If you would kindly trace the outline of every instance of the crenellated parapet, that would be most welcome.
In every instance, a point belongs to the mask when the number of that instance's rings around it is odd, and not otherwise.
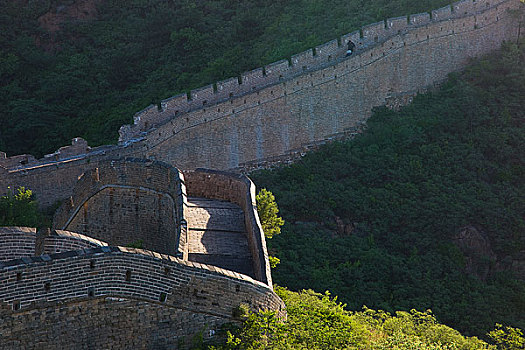
[[[90,238],[85,238],[84,247],[79,242],[79,249],[19,258],[0,262],[0,296],[2,302],[6,303],[16,310],[29,307],[34,303],[46,301],[63,301],[74,298],[104,296],[110,296],[143,299],[153,302],[167,302],[183,306],[194,311],[215,314],[227,318],[232,318],[235,307],[244,302],[255,310],[266,309],[285,311],[282,302],[273,292],[271,286],[241,274],[218,267],[187,261],[168,255],[146,250],[117,246],[110,246],[102,242],[98,247]],[[222,290],[216,287],[216,283],[223,283],[227,288]],[[13,228],[0,228],[1,234]],[[193,291],[196,287],[200,289],[197,297]],[[202,301],[197,304],[191,303],[193,299]],[[206,294],[210,296],[199,297]]]
[[[276,311],[277,317],[286,317],[285,305],[273,290],[264,236],[257,214],[255,202],[255,185],[245,176],[205,170],[182,173],[174,167],[162,162],[135,158],[118,158],[99,162],[81,175],[69,198],[55,215],[54,229],[14,227],[0,228],[0,333],[5,348],[32,348],[34,343],[46,348],[75,348],[88,342],[97,348],[132,348],[138,345],[136,339],[140,333],[141,348],[156,349],[162,344],[170,348],[179,348],[199,332],[206,339],[212,337],[225,323],[238,322],[241,309]],[[201,253],[212,258],[195,261],[188,254],[188,221],[194,231],[210,227],[197,243],[206,248]],[[241,253],[250,267],[232,265],[237,259],[223,261],[216,256],[229,257]],[[244,236],[228,244],[213,244],[239,235]],[[143,245],[145,249],[122,247],[122,243]],[[191,196],[192,216],[187,195]],[[32,334],[29,329],[40,329]],[[69,337],[60,336],[65,331]],[[130,310],[139,314],[130,315]]]
[[[143,136],[149,131],[187,112],[208,108],[216,103],[231,99],[239,98],[245,95],[300,75],[307,71],[317,70],[344,60],[348,39],[352,40],[360,51],[370,49],[403,32],[408,32],[429,24],[472,15],[483,12],[489,8],[509,0],[462,0],[451,5],[426,13],[413,14],[389,19],[364,26],[358,31],[344,35],[339,38],[292,56],[288,59],[283,60],[243,73],[238,77],[231,78],[193,90],[188,94],[180,94],[162,101],[159,107],[152,105],[137,113],[134,118],[134,124],[121,126],[119,142],[123,145]]]
[[[23,261],[35,256],[43,254],[53,254],[62,252],[107,246],[107,243],[95,239],[78,233],[60,230],[42,230],[38,231],[34,228],[20,227],[0,227],[0,262],[14,260],[18,259]]]
[[[78,249],[56,252],[46,252],[37,256],[26,256],[6,261],[0,258],[0,331],[3,347],[17,349],[32,349],[35,343],[44,348],[77,348],[88,343],[97,348],[123,349],[133,347],[140,341],[141,348],[157,349],[160,344],[178,349],[199,332],[207,339],[214,335],[224,323],[238,322],[239,309],[243,304],[253,310],[275,310],[280,318],[286,315],[283,302],[268,285],[244,275],[217,267],[183,260],[176,257],[151,251],[109,245],[78,234],[57,231],[50,234],[55,242],[60,239],[75,241]],[[35,230],[24,228],[0,228],[0,236],[15,238],[33,234]],[[5,246],[13,241],[0,240],[0,253],[6,251]],[[137,311],[137,315],[130,315],[129,310]],[[36,328],[39,332],[29,332]]]

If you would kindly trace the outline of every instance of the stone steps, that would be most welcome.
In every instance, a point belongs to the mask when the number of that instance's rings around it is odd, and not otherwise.
[[[254,277],[252,259],[248,244],[244,220],[244,213],[240,207],[230,202],[202,198],[188,197],[188,246],[189,260],[192,261],[220,267]]]

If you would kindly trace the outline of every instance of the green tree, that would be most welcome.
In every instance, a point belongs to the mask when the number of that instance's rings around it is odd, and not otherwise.
[[[256,196],[257,209],[263,230],[266,238],[271,238],[281,232],[281,228],[284,224],[284,220],[278,216],[279,210],[273,194],[269,191],[264,188],[259,191],[259,192]]]
[[[37,203],[31,190],[24,187],[19,187],[14,191],[10,189],[7,195],[0,197],[0,226],[25,226],[34,227],[39,226],[42,222],[42,217],[38,209]]]
[[[514,350],[525,349],[525,338],[521,329],[515,328],[508,326],[504,327],[500,324],[496,323],[495,329],[489,332],[488,335],[497,345],[499,350]]]

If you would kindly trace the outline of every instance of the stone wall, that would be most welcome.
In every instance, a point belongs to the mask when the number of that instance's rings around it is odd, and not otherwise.
[[[330,140],[353,135],[360,130],[370,115],[372,107],[386,103],[401,96],[411,96],[445,79],[448,73],[463,68],[471,58],[491,52],[506,40],[513,40],[517,37],[520,18],[509,11],[524,6],[519,0],[464,0],[432,12],[391,19],[364,27],[362,33],[358,31],[342,36],[339,41],[335,40],[292,57],[290,62],[283,60],[243,74],[238,78],[229,79],[191,92],[189,100],[185,93],[163,101],[160,108],[150,106],[135,116],[135,124],[121,127],[121,141],[119,146],[88,147],[82,139],[74,139],[71,145],[39,160],[29,155],[6,157],[5,153],[0,153],[0,189],[4,194],[8,187],[27,186],[37,193],[41,207],[47,207],[70,196],[77,177],[104,159],[125,156],[162,160],[183,169],[202,167],[217,169],[257,168],[258,164],[282,163],[297,158],[307,150]],[[344,58],[345,42],[351,38],[357,45],[357,52],[349,58]]]
[[[121,147],[111,146],[104,146],[81,153],[66,159],[56,159],[56,157],[46,157],[37,160],[31,157],[34,160],[27,163],[21,163],[16,160],[19,156],[4,158],[3,162],[0,161],[0,194],[7,193],[8,187],[13,188],[24,186],[31,189],[37,196],[38,202],[41,207],[49,207],[57,204],[70,196],[75,185],[79,177],[86,171],[97,167],[100,161],[104,162],[109,158],[120,157],[127,154],[127,150]]]
[[[225,101],[209,87],[206,91],[206,104],[198,106],[195,102],[163,102],[163,109],[154,113],[159,123],[149,123],[147,131],[144,126],[152,112],[142,115],[132,129],[141,130],[143,139],[134,143],[136,148],[142,150],[147,156],[173,163],[184,169],[200,167],[216,169],[238,169],[251,162],[261,162],[269,158],[296,152],[320,141],[332,139],[341,134],[354,132],[367,120],[373,107],[385,104],[388,99],[403,94],[411,94],[444,80],[450,72],[464,68],[471,58],[486,54],[499,47],[504,40],[511,40],[517,37],[517,18],[508,11],[522,5],[519,0],[505,0],[496,2],[467,0],[455,4],[452,10],[448,7],[434,11],[432,17],[428,14],[412,15],[407,19],[389,19],[387,29],[382,22],[363,28],[363,38],[357,33],[347,36],[356,41],[358,49],[355,55],[346,58],[336,55],[342,49],[332,44],[331,56],[314,56],[311,50],[293,57],[291,67],[284,62],[250,74],[251,89],[236,90],[235,83],[231,83],[234,93]],[[279,66],[281,80],[272,73]],[[123,136],[122,143],[134,141]],[[182,105],[187,107],[181,115]],[[266,77],[262,72],[271,72]]]
[[[176,349],[179,342],[184,342],[184,338],[205,329],[210,336],[223,323],[235,321],[235,314],[240,304],[245,304],[253,310],[276,310],[281,317],[285,315],[284,304],[269,286],[244,275],[212,266],[182,260],[168,255],[131,248],[102,246],[100,247],[0,262],[0,302],[4,304],[0,326],[3,347],[16,349],[65,347],[73,349],[75,344],[90,344],[91,348],[138,348],[158,349],[160,345]]]
[[[178,243],[181,231],[186,229],[181,224],[183,217],[183,201],[182,176],[176,168],[164,163],[127,158],[101,162],[94,168],[83,174],[74,188],[72,196],[57,211],[53,224],[54,228],[77,232],[105,241],[112,245],[127,245],[142,242],[144,248],[167,254],[177,255],[179,251]]]
[[[94,248],[109,245],[105,242],[103,242],[90,237],[79,234],[78,233],[60,230],[53,230],[50,235],[44,238],[44,254],[52,254],[89,248]]]
[[[20,259],[24,257],[30,257],[34,255],[35,249],[36,229],[32,228],[10,227],[0,227],[0,245],[0,261],[5,261],[15,259]]]
[[[2,340],[2,350],[60,349],[96,350],[103,349],[150,349],[155,350],[188,348],[194,338],[201,333],[205,341],[228,320],[217,316],[197,313],[163,304],[147,302],[135,299],[106,297],[96,297],[92,298],[80,298],[64,302],[48,302],[14,312],[8,308],[0,309],[0,336]]]
[[[59,230],[53,230],[48,233],[42,234],[33,228],[21,227],[0,227],[0,261],[7,261],[15,259],[30,258],[37,255],[58,253],[62,252],[107,246],[107,243],[99,241],[95,239],[77,233]]]
[[[248,236],[248,243],[254,264],[254,270],[256,279],[272,286],[271,273],[269,263],[264,233],[261,226],[257,212],[255,196],[255,186],[251,180],[243,175],[238,175],[210,170],[198,169],[194,171],[185,171],[184,175],[188,196],[225,200],[239,205],[244,212],[245,218],[244,222]]]

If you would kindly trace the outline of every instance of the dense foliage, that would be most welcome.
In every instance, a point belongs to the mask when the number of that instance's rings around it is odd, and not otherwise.
[[[296,293],[276,286],[276,292],[286,303],[288,315],[286,322],[282,322],[271,312],[254,313],[247,315],[241,328],[228,331],[224,345],[218,349],[302,349],[306,350],[373,349],[396,349],[400,350],[425,349],[437,350],[468,349],[489,349],[493,347],[474,337],[470,338],[463,336],[454,329],[438,323],[430,311],[420,312],[413,310],[391,314],[366,308],[359,312],[349,312],[336,299],[330,297],[329,293],[320,294],[307,290]],[[502,329],[501,337],[508,337],[507,333]]]
[[[14,190],[8,189],[8,194],[0,197],[0,226],[19,226],[38,227],[43,224],[44,216],[39,212],[38,207],[31,190],[21,187]]]
[[[284,220],[278,216],[279,210],[273,194],[269,191],[263,188],[258,193],[256,196],[256,201],[257,209],[261,224],[266,238],[269,239],[275,235],[280,234],[281,228],[284,224]]]
[[[52,152],[76,136],[84,137],[91,145],[115,143],[119,126],[132,123],[132,115],[150,104],[179,93],[227,78],[300,52],[370,23],[390,17],[425,11],[445,5],[450,0],[422,0],[418,1],[396,0],[294,0],[290,1],[234,0],[195,1],[191,0],[170,1],[160,0],[106,1],[40,0],[34,1],[0,0],[0,121],[0,149],[11,155],[29,153],[39,156]],[[76,2],[96,6],[97,15],[92,19],[81,10],[73,18],[66,15]],[[44,15],[58,18],[61,30],[52,33],[42,27]]]
[[[376,110],[365,132],[352,141],[329,144],[307,155],[299,162],[289,167],[252,174],[253,181],[274,193],[286,223],[281,234],[270,241],[270,252],[280,257],[281,263],[273,273],[275,283],[294,289],[330,290],[349,306],[349,310],[357,310],[363,305],[388,311],[432,308],[439,321],[470,334],[484,335],[497,322],[521,328],[525,328],[525,282],[514,279],[510,267],[517,254],[525,249],[525,201],[525,125],[525,45],[507,44],[502,51],[475,64],[462,74],[452,76],[439,90],[418,96],[413,104],[397,112],[383,108]],[[459,249],[454,239],[464,226],[475,228],[490,243],[489,250],[471,253]]]

